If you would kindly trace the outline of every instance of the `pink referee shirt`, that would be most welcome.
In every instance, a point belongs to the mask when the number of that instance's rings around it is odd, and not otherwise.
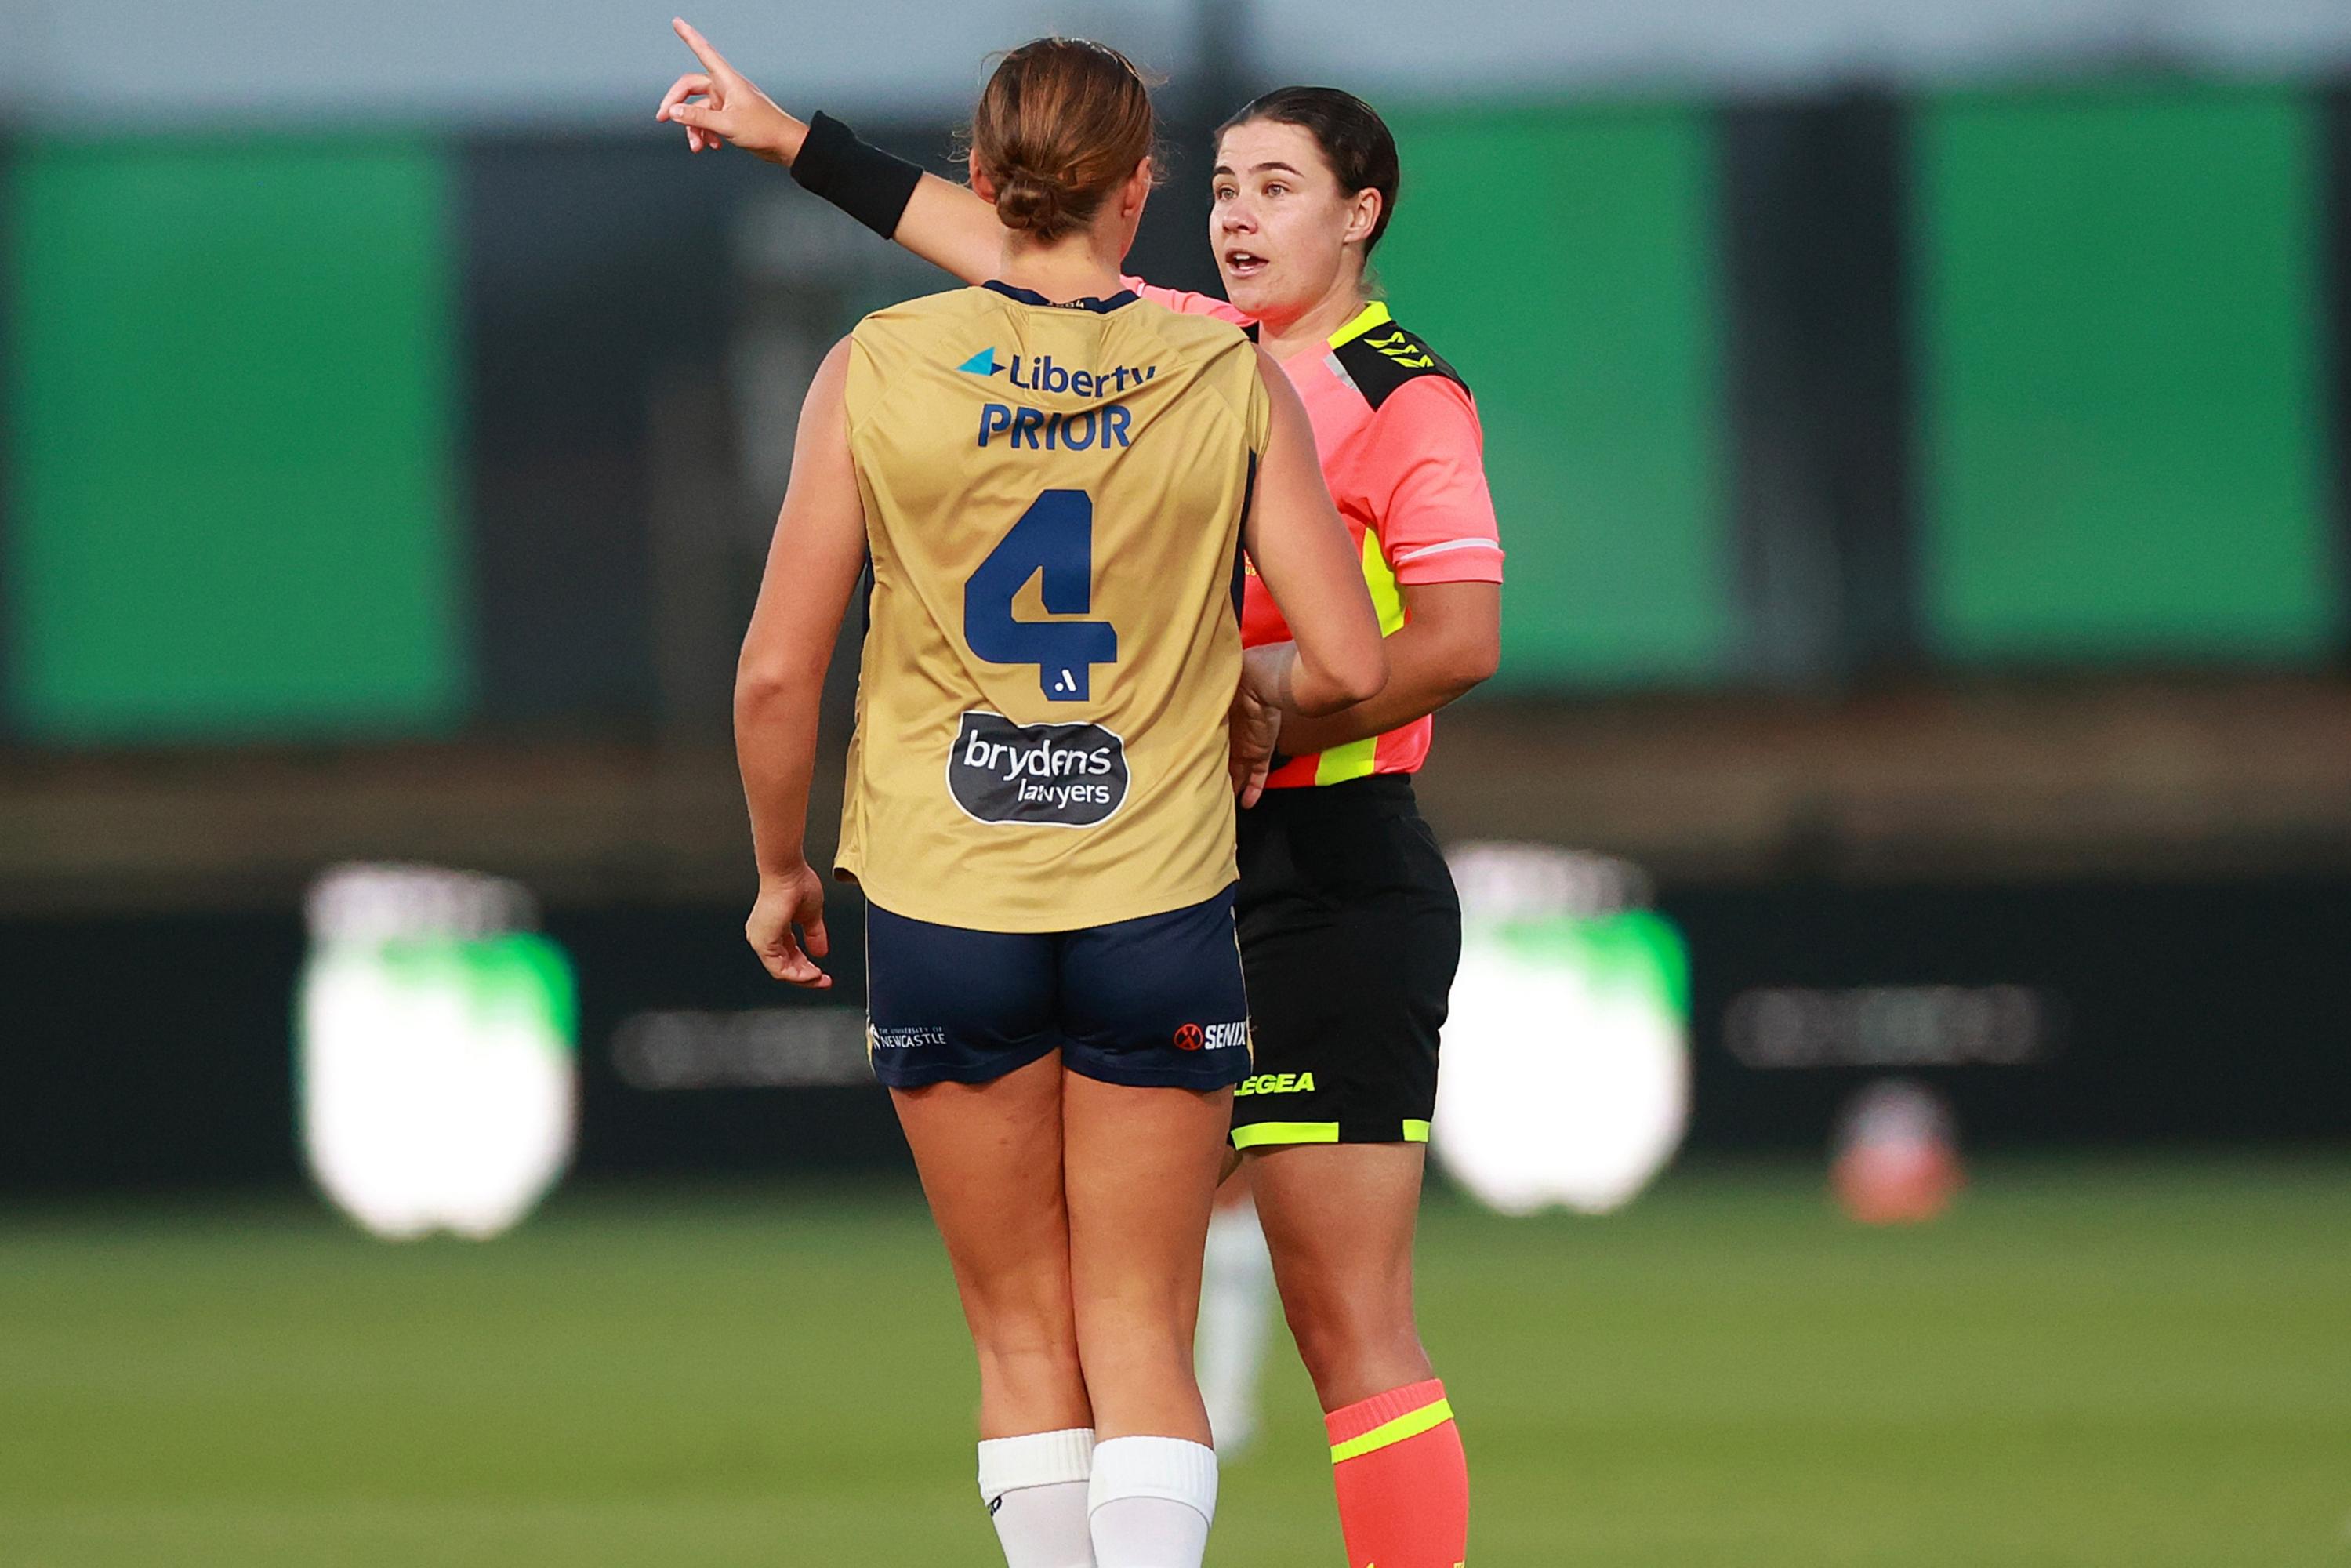
[[[1400,591],[1402,585],[1462,581],[1501,582],[1503,553],[1482,460],[1482,434],[1473,397],[1458,375],[1417,338],[1395,323],[1384,303],[1374,302],[1330,338],[1322,352],[1303,351],[1281,362],[1311,418],[1325,483],[1356,544],[1384,634],[1392,634],[1409,619]],[[1433,715],[1384,734],[1287,761],[1269,780],[1270,787],[1312,787],[1380,773],[1414,773],[1426,758],[1433,733]],[[1291,633],[1252,567],[1248,573],[1242,621],[1243,643],[1251,646],[1289,640]],[[1214,297],[1159,287],[1131,277],[1123,280],[1140,296],[1172,309],[1249,324],[1252,319]]]

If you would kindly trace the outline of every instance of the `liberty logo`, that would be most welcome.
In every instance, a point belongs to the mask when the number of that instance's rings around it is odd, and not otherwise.
[[[1073,369],[1057,362],[1051,354],[1029,358],[1016,353],[1006,362],[999,362],[992,346],[976,353],[955,368],[957,372],[989,377],[1003,373],[1013,386],[1027,392],[1071,395],[1091,400],[1119,397],[1156,378],[1156,365],[1116,366],[1105,371]]]

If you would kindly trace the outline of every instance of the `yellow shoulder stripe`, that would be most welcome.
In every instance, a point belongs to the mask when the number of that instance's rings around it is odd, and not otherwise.
[[[1366,305],[1363,310],[1326,340],[1330,348],[1336,349],[1375,328],[1389,323],[1392,319],[1385,302],[1375,300]]]

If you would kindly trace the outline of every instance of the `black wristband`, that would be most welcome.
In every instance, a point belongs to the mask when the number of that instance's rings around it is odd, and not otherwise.
[[[804,141],[789,170],[794,180],[805,189],[839,208],[885,239],[892,237],[925,172],[919,166],[859,140],[845,124],[820,111],[811,119]]]

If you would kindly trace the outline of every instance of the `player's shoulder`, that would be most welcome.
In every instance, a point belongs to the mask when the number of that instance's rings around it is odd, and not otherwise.
[[[1447,387],[1452,394],[1467,400],[1469,394],[1466,380],[1427,343],[1426,339],[1396,320],[1384,302],[1375,301],[1333,336],[1331,352],[1374,412],[1405,388],[1426,382],[1423,393]]]
[[[1207,357],[1228,353],[1247,353],[1250,340],[1239,325],[1215,316],[1180,310],[1145,297],[1123,306],[1117,315],[1141,330],[1154,334],[1176,352]]]
[[[962,287],[915,297],[876,309],[860,319],[855,332],[905,330],[970,317],[987,308],[987,295],[976,288]]]

